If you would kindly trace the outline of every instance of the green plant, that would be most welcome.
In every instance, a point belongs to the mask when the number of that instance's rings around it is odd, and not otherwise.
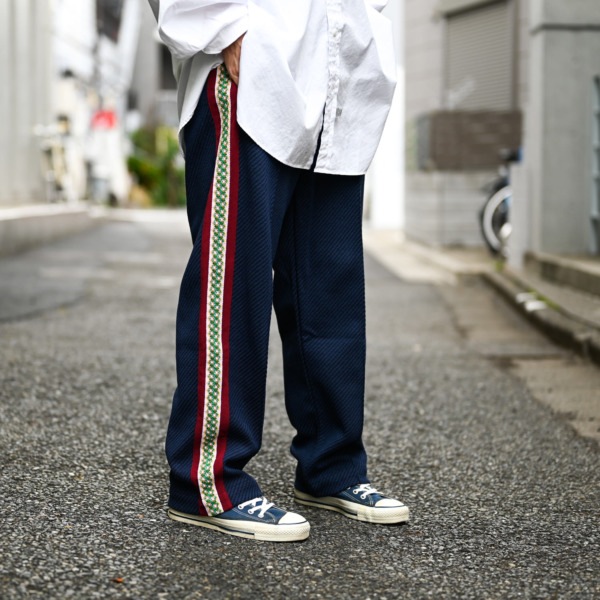
[[[128,169],[135,177],[139,185],[147,190],[154,204],[174,207],[186,204],[184,169],[178,167],[176,163],[179,151],[179,146],[176,134],[172,128],[162,126],[154,128],[143,128],[134,132],[131,137],[134,147],[134,153],[128,157],[127,164]]]

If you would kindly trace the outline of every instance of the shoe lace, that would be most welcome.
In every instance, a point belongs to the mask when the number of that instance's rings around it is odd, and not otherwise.
[[[243,509],[251,504],[253,506],[248,510],[248,514],[254,514],[257,510],[259,511],[258,516],[259,518],[263,518],[267,510],[268,510],[275,505],[269,502],[263,497],[258,497],[238,505],[238,509]]]
[[[361,493],[361,499],[364,500],[370,495],[376,494],[380,495],[378,491],[374,488],[373,488],[371,484],[365,483],[367,484],[361,484],[353,489],[353,494],[357,494]]]

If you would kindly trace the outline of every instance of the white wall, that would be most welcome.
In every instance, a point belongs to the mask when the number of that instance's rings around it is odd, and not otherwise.
[[[406,80],[408,84],[406,90],[406,120],[409,121],[418,115],[442,108],[443,72],[443,51],[442,47],[443,39],[443,21],[435,15],[439,0],[404,0],[405,38],[404,44],[405,52],[405,58]]]

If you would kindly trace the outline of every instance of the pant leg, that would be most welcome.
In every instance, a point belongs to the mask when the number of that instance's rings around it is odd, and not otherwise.
[[[260,448],[264,411],[268,340],[272,301],[272,263],[283,218],[298,176],[296,171],[277,162],[258,147],[235,123],[236,89],[223,68],[212,72],[192,120],[186,127],[186,181],[188,212],[194,247],[183,278],[178,306],[176,351],[178,383],[167,434],[166,450],[171,470],[170,507],[187,513],[215,515],[260,494],[259,485],[242,469]]]
[[[319,496],[328,495],[355,484],[367,482],[365,451],[362,442],[365,364],[365,301],[362,238],[362,207],[364,176],[341,176],[303,172],[284,222],[275,262],[274,303],[283,346],[286,406],[291,421],[297,431],[290,450],[298,461],[295,486],[302,491]]]

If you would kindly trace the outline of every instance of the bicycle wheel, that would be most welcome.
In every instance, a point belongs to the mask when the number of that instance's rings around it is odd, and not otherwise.
[[[486,244],[493,254],[499,254],[503,247],[503,240],[501,235],[501,231],[509,221],[509,217],[510,201],[512,194],[511,186],[505,186],[493,194],[486,202],[480,214],[480,224],[483,237]]]

